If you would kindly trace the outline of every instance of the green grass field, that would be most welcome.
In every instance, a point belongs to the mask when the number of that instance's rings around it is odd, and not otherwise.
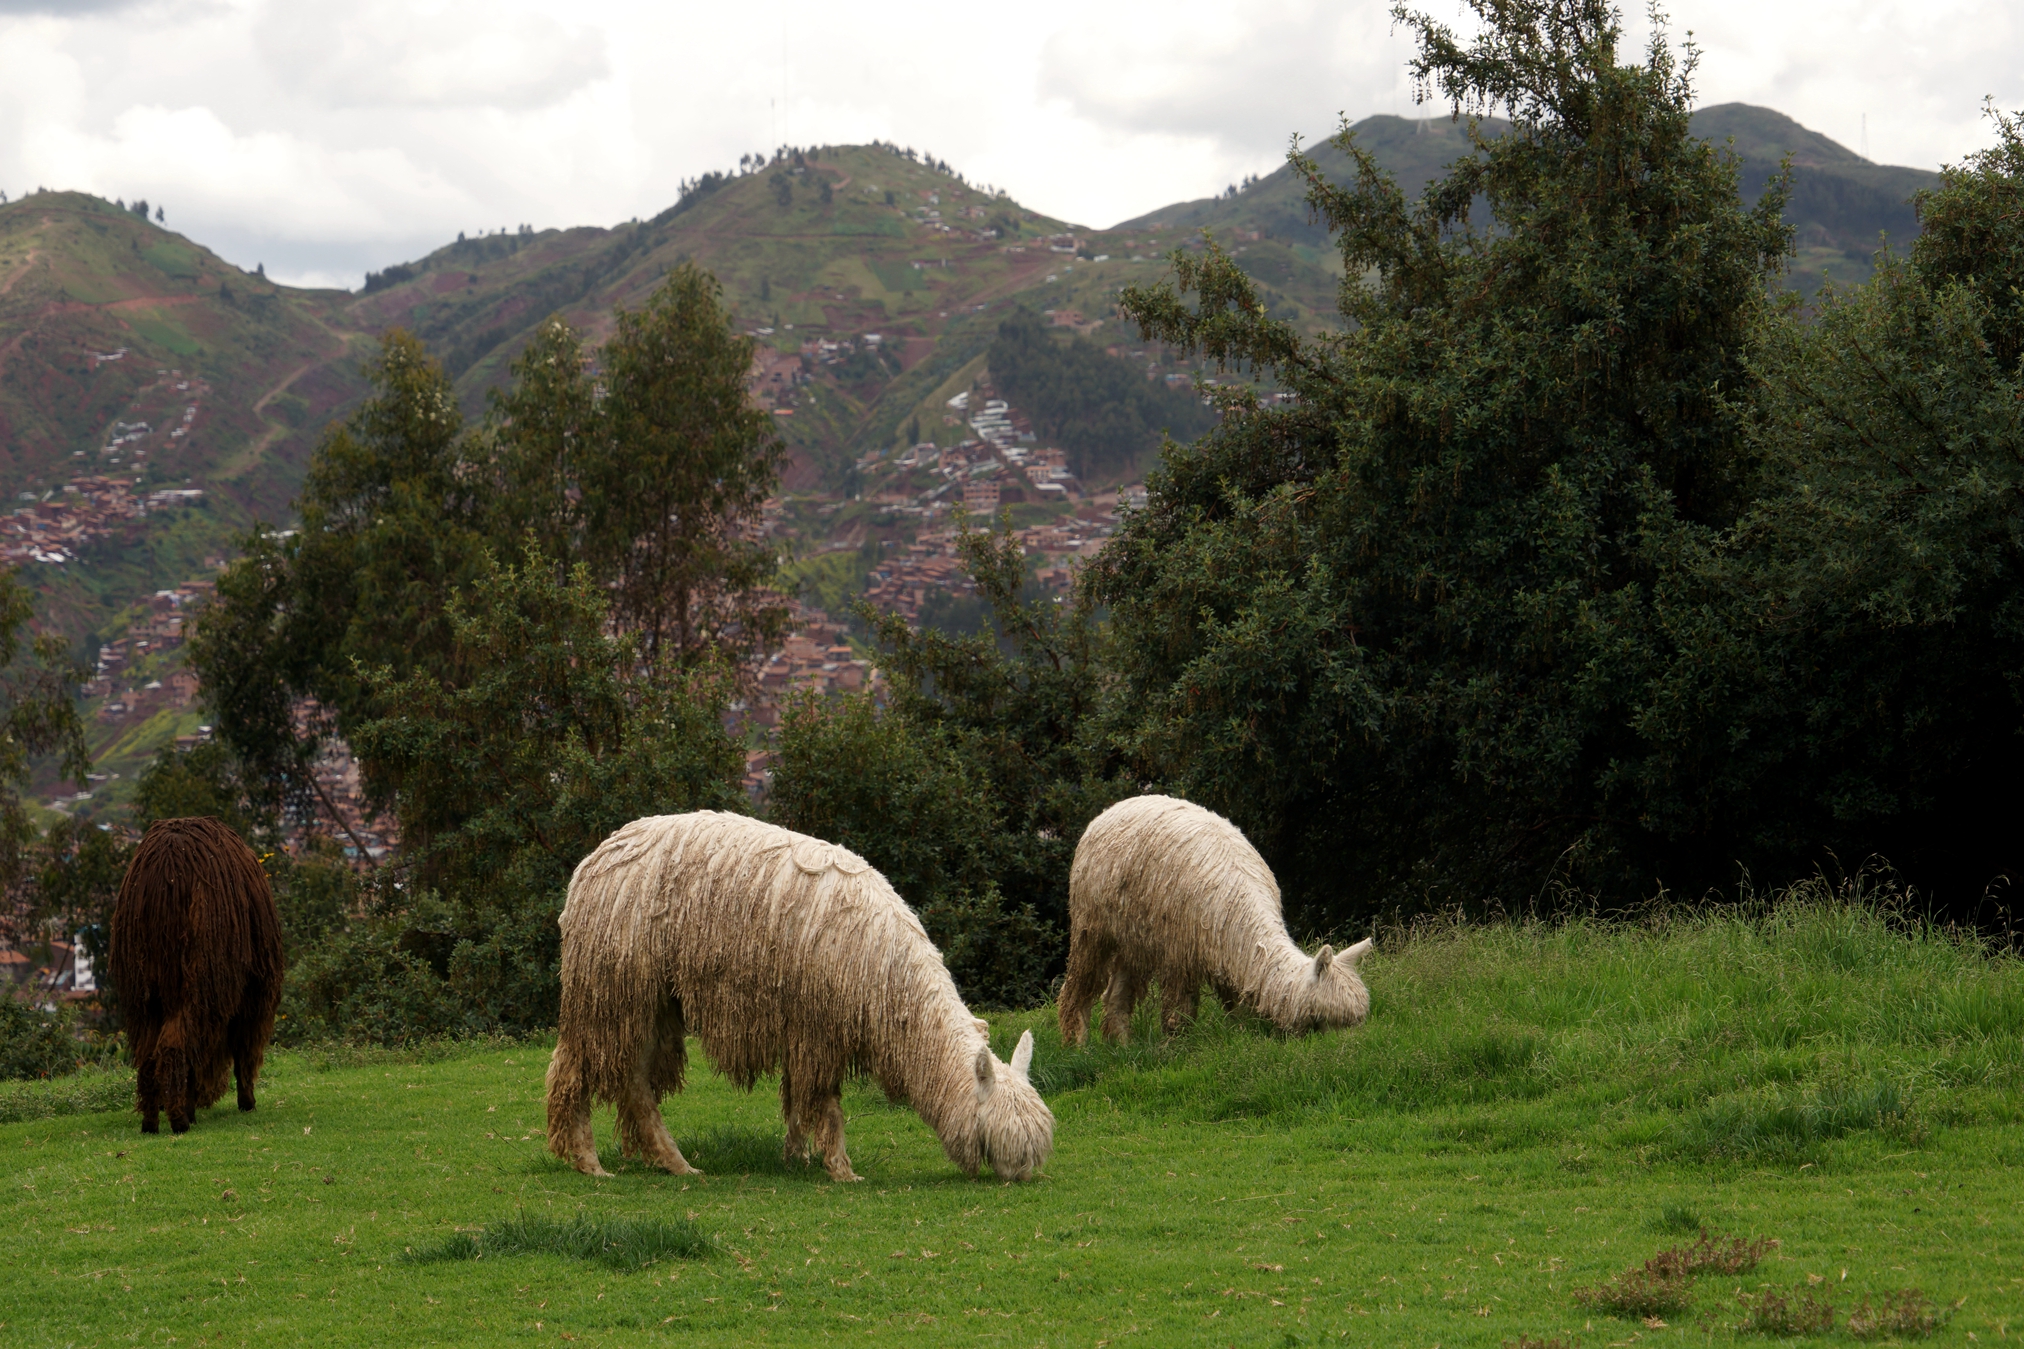
[[[1019,1187],[961,1177],[912,1113],[856,1088],[845,1096],[856,1186],[780,1164],[777,1104],[765,1086],[747,1097],[705,1071],[664,1111],[703,1178],[675,1179],[617,1160],[607,1112],[598,1121],[612,1180],[567,1171],[542,1149],[543,1043],[276,1053],[254,1115],[214,1108],[184,1137],[140,1135],[117,1074],[0,1089],[1,1226],[0,1343],[17,1344],[982,1342],[1021,1345],[1411,1345],[1767,1343],[1738,1294],[1833,1308],[1825,1342],[1857,1343],[1847,1321],[1863,1302],[1917,1288],[1941,1322],[1929,1343],[2000,1342],[2024,1334],[2024,966],[1936,933],[1896,931],[1861,909],[1793,906],[1742,919],[1692,918],[1645,926],[1434,928],[1387,938],[1366,969],[1374,1006],[1366,1027],[1292,1042],[1213,1012],[1173,1043],[1063,1050],[1044,1012],[998,1018],[1000,1052],[1029,1024],[1041,1040],[1034,1073],[1058,1116],[1057,1150],[1043,1180]],[[1612,1314],[1575,1296],[1699,1230],[1777,1240],[1753,1271],[1699,1276],[1661,1313]]]

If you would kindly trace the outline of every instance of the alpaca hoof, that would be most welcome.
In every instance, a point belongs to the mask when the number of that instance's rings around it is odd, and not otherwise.
[[[238,1104],[238,1109],[242,1112],[252,1112],[256,1107],[255,1102],[251,1099],[242,1099]]]
[[[612,1178],[612,1173],[606,1170],[597,1161],[587,1165],[578,1162],[575,1169],[584,1174],[596,1178]]]
[[[190,1127],[190,1122],[171,1119],[171,1130],[174,1135],[181,1135],[187,1132]]]
[[[144,1134],[159,1134],[159,1121],[155,1119],[147,1119],[142,1122],[141,1131]]]

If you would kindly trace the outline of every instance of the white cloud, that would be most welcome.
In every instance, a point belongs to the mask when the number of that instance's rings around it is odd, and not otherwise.
[[[669,205],[680,181],[775,145],[890,140],[926,149],[1050,214],[1101,226],[1277,166],[1293,132],[1315,140],[1333,131],[1338,114],[1415,113],[1404,72],[1410,41],[1392,28],[1387,0],[1331,6],[1316,0],[1180,0],[1155,8],[1130,0],[1023,11],[901,0],[872,7],[780,0],[765,9],[642,0],[164,0],[129,5],[0,0],[0,189],[68,186],[167,203],[171,223],[247,266],[263,260],[274,275],[351,277],[425,250],[463,230],[614,222]],[[1768,104],[1859,150],[1866,123],[1871,158],[1931,167],[1988,143],[1980,99],[2024,107],[2015,0],[1675,0],[1672,28],[1702,43],[1701,99]],[[1459,27],[1465,12],[1455,0],[1427,6]],[[1642,43],[1642,12],[1631,6],[1631,42]]]
[[[501,4],[464,2],[426,5],[393,0],[368,0],[342,6],[269,4],[256,20],[256,42],[277,83],[334,107],[478,107],[519,110],[551,106],[608,73],[603,34],[593,29],[573,29],[544,13],[512,10]]]

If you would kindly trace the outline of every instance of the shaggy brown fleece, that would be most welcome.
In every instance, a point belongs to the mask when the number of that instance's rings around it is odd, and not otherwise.
[[[842,848],[742,816],[699,812],[637,819],[611,836],[575,870],[562,918],[562,986],[559,1042],[548,1073],[548,1147],[587,1174],[602,1175],[589,1123],[593,1098],[617,1103],[622,1150],[677,1174],[692,1172],[663,1123],[659,1099],[684,1085],[686,1034],[696,1035],[717,1069],[748,1091],[760,1075],[779,1070],[789,1157],[819,1150],[834,1179],[855,1180],[846,1152],[839,1092],[847,1075],[869,1075],[894,1099],[909,1102],[935,1131],[951,1160],[971,1175],[986,1160],[1003,1179],[1028,1179],[1052,1149],[1053,1116],[1026,1079],[1032,1039],[1024,1036],[1009,1066],[990,1053],[985,1024],[971,1016],[917,917],[867,862]]]
[[[1155,978],[1161,988],[1163,1028],[1170,1035],[1195,1014],[1201,986],[1208,982],[1226,1007],[1248,1006],[1288,1032],[1361,1024],[1368,1012],[1368,993],[1354,966],[1373,944],[1366,940],[1338,954],[1329,945],[1308,957],[1286,932],[1276,880],[1237,826],[1211,811],[1177,798],[1151,794],[1118,802],[1092,822],[1077,846],[1070,882],[1071,947],[1057,1012],[1065,1043],[1085,1041],[1091,1005],[1102,994],[1106,1039],[1127,1040],[1133,1010]]]
[[[230,829],[210,817],[160,820],[151,826],[129,863],[110,922],[110,966],[137,1071],[137,1103],[144,1133],[159,1132],[159,1112],[166,1109],[174,1133],[186,1132],[196,1108],[208,1107],[222,1096],[228,1070],[236,1076],[239,1109],[254,1110],[256,1080],[272,1031],[285,968],[280,921],[268,881],[251,849]]]

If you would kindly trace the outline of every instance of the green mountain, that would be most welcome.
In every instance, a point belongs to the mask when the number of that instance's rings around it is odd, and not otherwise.
[[[254,517],[282,521],[318,433],[360,393],[357,359],[388,326],[413,328],[447,364],[469,414],[479,415],[538,321],[557,311],[598,339],[618,305],[638,305],[673,263],[691,257],[716,273],[740,322],[762,344],[754,391],[774,408],[794,454],[788,487],[835,496],[858,487],[865,458],[920,439],[959,440],[968,428],[945,404],[958,391],[990,386],[987,351],[1014,307],[1054,317],[1049,340],[1079,334],[1078,360],[1130,359],[1136,372],[1187,373],[1118,331],[1112,306],[1120,287],[1160,276],[1166,252],[1213,229],[1254,276],[1277,312],[1309,328],[1332,324],[1340,262],[1285,167],[1229,195],[1172,205],[1104,231],[1077,227],[976,189],[934,162],[878,145],[815,150],[745,175],[707,175],[655,218],[616,225],[464,238],[375,274],[359,293],[281,287],[118,205],[78,193],[41,193],[0,206],[0,486],[20,511],[59,512],[78,476],[111,476],[139,491],[202,489],[202,501],[82,530],[79,558],[33,569],[57,622],[83,639],[136,598],[190,578]],[[1906,199],[1936,175],[1875,164],[1767,109],[1731,103],[1697,113],[1697,130],[1733,141],[1752,197],[1786,152],[1796,174],[1790,213],[1803,249],[1792,282],[1810,290],[1824,274],[1863,276],[1879,230],[1904,243],[1917,228]],[[1411,194],[1467,148],[1458,123],[1375,116],[1355,129]],[[1347,178],[1346,157],[1325,144],[1314,151],[1325,174]]]
[[[1756,202],[1786,154],[1792,157],[1793,187],[1784,218],[1797,228],[1797,249],[1788,284],[1811,295],[1829,274],[1846,283],[1868,276],[1881,235],[1900,248],[1918,234],[1918,221],[1910,203],[1913,193],[1938,183],[1937,172],[1873,163],[1772,109],[1730,102],[1701,109],[1692,117],[1695,133],[1719,144],[1730,140],[1741,162],[1738,183],[1745,201]],[[1326,230],[1309,218],[1302,182],[1284,165],[1232,194],[1171,205],[1125,223],[1119,229],[1213,230],[1223,242],[1243,241],[1242,265],[1258,280],[1312,298],[1323,277],[1311,269],[1328,249]],[[1381,114],[1354,124],[1357,139],[1392,172],[1409,199],[1469,148],[1462,124],[1449,118],[1409,120]],[[1348,157],[1325,141],[1308,151],[1326,177],[1341,184],[1353,180]],[[1484,122],[1490,134],[1499,134],[1507,124],[1493,117]]]

